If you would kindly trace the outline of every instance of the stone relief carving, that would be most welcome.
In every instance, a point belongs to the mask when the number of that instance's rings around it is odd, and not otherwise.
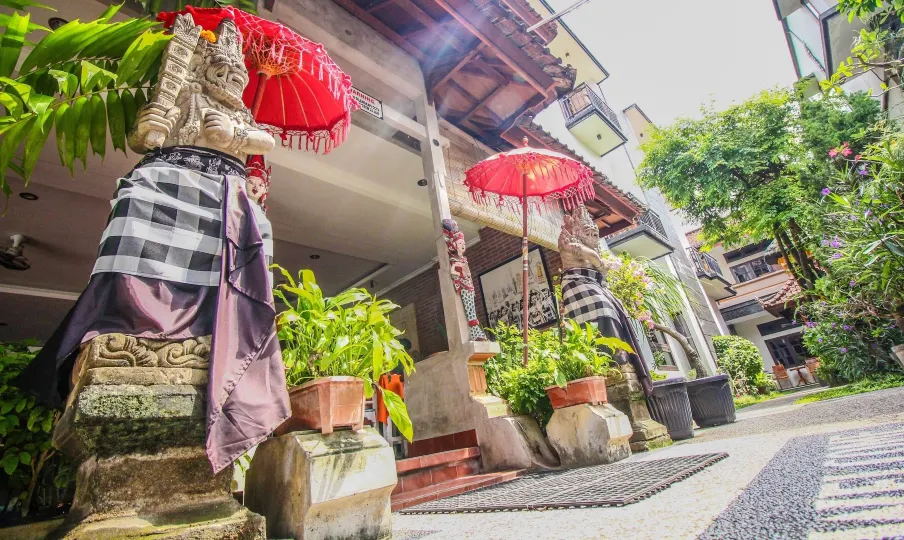
[[[243,160],[249,154],[266,154],[276,145],[273,137],[254,122],[250,110],[242,103],[242,95],[249,79],[243,58],[241,36],[232,20],[224,19],[215,32],[204,32],[194,23],[190,13],[178,17],[174,26],[174,38],[167,47],[161,66],[160,83],[152,93],[152,99],[140,111],[134,128],[128,136],[129,147],[136,152],[143,153],[158,147],[189,145],[216,149]],[[186,64],[186,57],[190,47],[192,52]]]
[[[105,367],[139,367],[207,369],[209,365],[211,337],[205,336],[178,341],[145,339],[121,334],[104,334],[93,339],[83,348],[77,361],[85,369]]]
[[[467,259],[465,255],[466,243],[464,236],[456,222],[451,219],[444,219],[442,223],[445,242],[449,253],[451,278],[456,292],[460,295],[468,321],[470,340],[475,341],[486,341],[487,339],[480,325],[476,312],[474,286]]]

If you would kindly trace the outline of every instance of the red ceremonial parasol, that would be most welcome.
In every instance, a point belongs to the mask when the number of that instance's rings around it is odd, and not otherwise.
[[[522,247],[523,278],[522,283],[523,298],[522,311],[523,345],[523,364],[527,364],[529,296],[528,277],[529,268],[528,251],[528,206],[532,203],[539,209],[555,201],[559,201],[565,209],[569,210],[594,196],[593,183],[594,172],[586,165],[572,158],[552,151],[530,148],[525,137],[523,147],[489,157],[468,170],[464,182],[477,202],[494,204],[501,206],[509,204],[521,206],[523,230]]]
[[[281,24],[258,17],[232,7],[216,8],[197,8],[189,6],[184,11],[160,13],[157,18],[168,28],[174,23],[176,15],[190,13],[196,24],[207,30],[214,30],[224,18],[232,18],[242,36],[245,59],[250,81],[242,98],[257,122],[271,126],[274,133],[281,136],[286,146],[291,146],[297,137],[297,147],[301,149],[303,140],[306,148],[325,154],[346,140],[351,122],[351,112],[359,107],[351,94],[351,80],[332,60],[322,46],[301,36]]]

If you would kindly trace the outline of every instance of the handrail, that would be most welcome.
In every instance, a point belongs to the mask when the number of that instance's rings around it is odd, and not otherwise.
[[[561,105],[565,116],[566,124],[570,124],[574,119],[580,116],[591,107],[599,112],[616,128],[621,132],[621,127],[616,114],[602,99],[599,95],[590,88],[586,83],[582,83],[573,92],[561,99]]]
[[[701,252],[695,248],[687,248],[688,253],[694,264],[698,273],[702,273],[708,276],[715,276],[713,275],[724,276],[721,268],[717,261],[709,254]]]

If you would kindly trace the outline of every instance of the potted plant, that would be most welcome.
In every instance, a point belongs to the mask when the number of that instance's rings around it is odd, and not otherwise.
[[[552,359],[552,378],[556,384],[545,388],[553,409],[558,409],[583,404],[602,404],[607,402],[606,377],[623,377],[611,355],[619,350],[633,353],[631,346],[619,339],[601,336],[596,328],[588,323],[582,327],[572,319],[565,322],[565,332],[561,337],[560,346]],[[608,353],[600,349],[608,349]]]
[[[350,289],[331,297],[325,297],[311,270],[299,270],[297,282],[283,267],[273,265],[287,280],[274,290],[274,296],[282,302],[284,309],[277,317],[278,334],[282,347],[293,416],[277,430],[277,434],[306,429],[315,429],[327,434],[337,427],[363,428],[363,401],[378,392],[396,428],[410,441],[413,437],[412,425],[405,404],[397,394],[378,385],[380,376],[391,371],[401,364],[406,374],[413,372],[413,361],[397,338],[403,333],[392,326],[387,315],[399,307],[388,300],[379,300],[361,288]]]

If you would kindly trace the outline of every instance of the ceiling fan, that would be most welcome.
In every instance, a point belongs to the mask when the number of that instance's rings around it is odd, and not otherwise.
[[[23,255],[24,245],[27,239],[23,234],[15,234],[10,237],[12,243],[4,251],[0,251],[0,265],[7,269],[23,271],[30,269],[30,264],[27,258]]]

